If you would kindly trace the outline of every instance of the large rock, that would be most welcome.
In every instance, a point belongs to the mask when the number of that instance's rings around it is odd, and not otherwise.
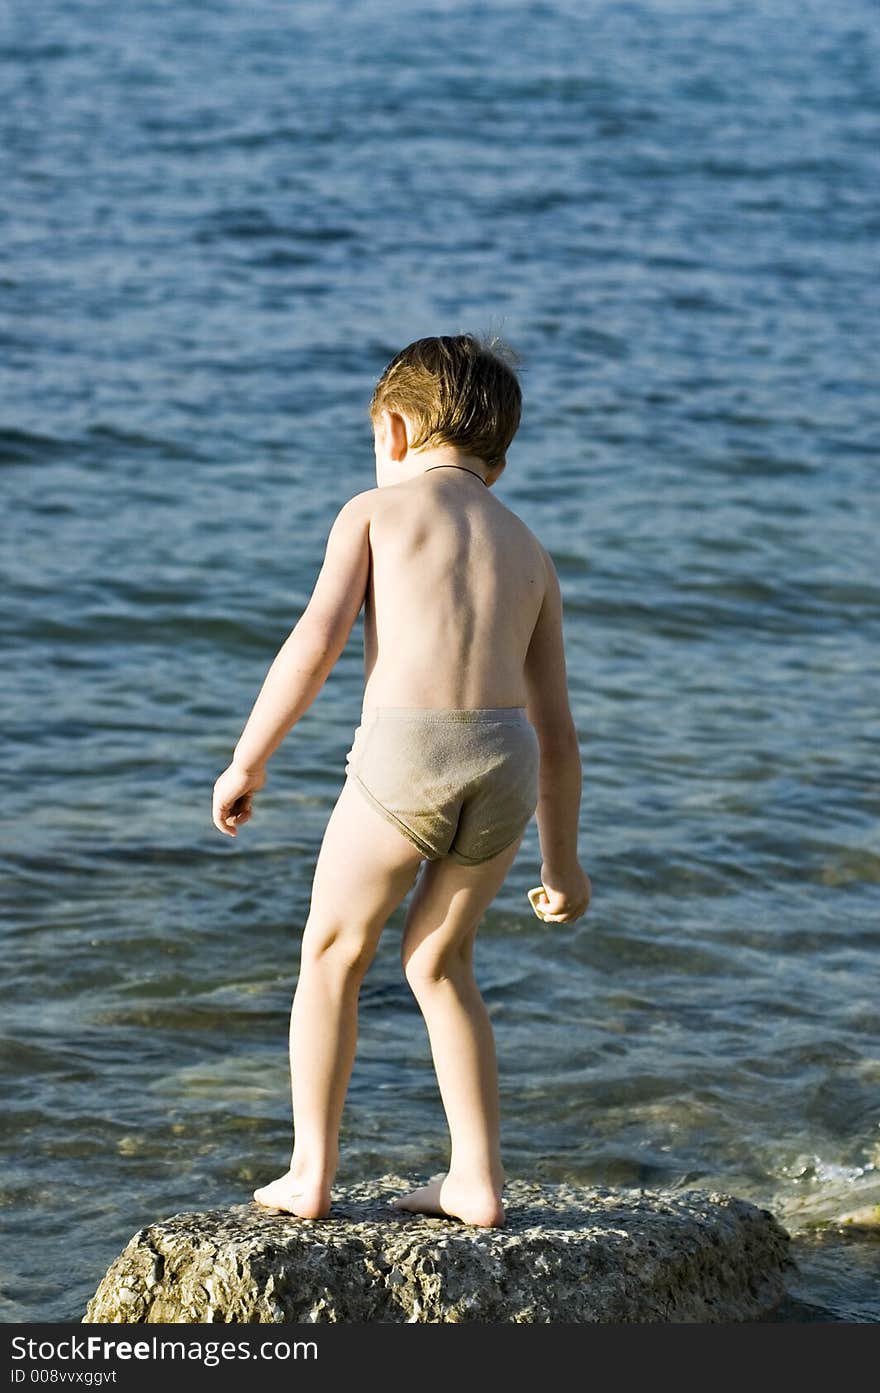
[[[333,1215],[328,1220],[304,1221],[249,1204],[200,1213],[182,1213],[140,1230],[111,1266],[86,1311],[85,1322],[157,1323],[446,1322],[734,1322],[759,1319],[784,1295],[786,1273],[796,1268],[789,1255],[789,1236],[770,1212],[735,1197],[696,1190],[673,1192],[541,1185],[512,1180],[504,1190],[508,1221],[504,1230],[469,1227],[453,1220],[404,1214],[389,1207],[388,1200],[413,1184],[392,1176],[334,1192]]]

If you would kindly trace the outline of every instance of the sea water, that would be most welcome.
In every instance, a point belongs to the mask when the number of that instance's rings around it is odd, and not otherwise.
[[[581,3],[577,0],[359,0],[358,4],[41,0],[0,20],[3,236],[0,240],[0,454],[3,489],[4,978],[3,1319],[76,1320],[106,1267],[137,1227],[177,1211],[238,1203],[285,1168],[291,1146],[285,1030],[314,863],[361,707],[361,621],[324,690],[274,759],[252,823],[233,844],[211,827],[210,797],[273,655],[306,605],[337,509],[375,481],[367,403],[377,375],[400,346],[423,334],[494,330],[520,351],[525,415],[497,491],[551,550],[562,584],[571,697],[583,755],[582,857],[595,886],[590,913],[572,926],[543,926],[525,899],[541,866],[534,823],[478,937],[477,968],[498,1039],[505,1162],[511,1175],[602,1185],[719,1189],[771,1208],[792,1233],[799,1266],[785,1320],[880,1320],[880,1243],[843,1219],[880,1204],[880,1007],[878,424],[880,36],[871,0]],[[389,1171],[420,1180],[447,1163],[446,1134],[423,1025],[398,965],[402,910],[393,915],[362,993],[360,1045],[344,1117],[339,1183]]]

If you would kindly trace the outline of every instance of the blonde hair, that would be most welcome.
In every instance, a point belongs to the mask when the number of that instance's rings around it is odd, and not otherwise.
[[[370,417],[374,421],[382,409],[402,413],[413,427],[410,449],[446,444],[453,445],[491,465],[504,464],[506,451],[519,426],[522,401],[521,388],[512,364],[518,362],[515,354],[500,338],[463,335],[421,338],[407,346],[388,364],[375,387],[370,404]]]

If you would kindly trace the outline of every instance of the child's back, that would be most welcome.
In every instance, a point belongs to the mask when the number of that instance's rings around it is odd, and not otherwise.
[[[363,498],[369,514],[371,564],[364,615],[365,708],[390,704],[451,708],[514,707],[526,706],[525,660],[548,583],[543,551],[527,526],[496,497],[478,477],[455,466],[441,465],[402,483],[369,491]]]

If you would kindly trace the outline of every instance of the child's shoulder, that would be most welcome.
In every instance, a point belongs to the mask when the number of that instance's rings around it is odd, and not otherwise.
[[[379,488],[373,488],[358,493],[349,498],[338,510],[331,526],[330,535],[336,536],[359,531],[367,528],[378,506]]]
[[[496,496],[495,501],[506,517],[509,525],[518,534],[527,553],[530,547],[533,553],[540,557],[543,566],[552,565],[550,555],[536,534],[515,510]]]
[[[333,531],[341,532],[369,530],[371,523],[379,518],[382,513],[389,513],[391,521],[400,521],[396,506],[411,507],[413,500],[412,491],[404,484],[373,487],[359,492],[348,499],[340,508],[333,525]],[[537,536],[520,515],[495,495],[495,503],[507,520],[507,526],[514,529],[519,536],[519,544],[539,559],[543,568],[553,570],[552,558]]]
[[[345,515],[353,519],[362,516],[370,514],[379,503],[379,497],[382,491],[377,486],[362,491],[352,496],[341,506],[338,516]]]

